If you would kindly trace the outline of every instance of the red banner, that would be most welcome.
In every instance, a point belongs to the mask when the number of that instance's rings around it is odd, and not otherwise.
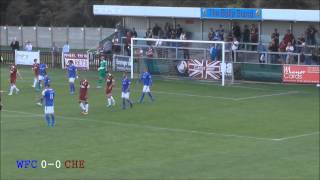
[[[294,65],[283,65],[283,73],[282,78],[283,82],[300,83],[306,83],[319,84],[320,82],[320,66],[316,66],[308,65],[310,66]]]

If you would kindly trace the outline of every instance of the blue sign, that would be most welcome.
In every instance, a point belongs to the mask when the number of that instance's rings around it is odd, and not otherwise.
[[[201,18],[206,19],[229,19],[248,20],[262,20],[261,9],[254,9],[236,8],[201,8]]]

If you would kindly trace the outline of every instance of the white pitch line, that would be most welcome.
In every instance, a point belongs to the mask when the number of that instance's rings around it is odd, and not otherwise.
[[[319,134],[320,134],[320,132],[314,132],[312,133],[303,134],[299,135],[286,137],[276,139],[272,139],[276,141],[281,141],[285,140],[298,138],[308,136]]]
[[[111,121],[103,121],[92,119],[88,119],[73,117],[59,116],[55,116],[58,118],[74,120],[78,121],[82,121],[91,122],[91,121],[100,123],[117,125],[120,126],[134,127],[139,128],[144,128],[156,130],[170,131],[173,132],[180,132],[196,134],[207,135],[212,135],[224,137],[230,137],[241,138],[252,139],[270,141],[283,141],[285,140],[298,138],[308,136],[319,134],[320,132],[316,132],[298,135],[294,136],[290,136],[281,138],[266,138],[249,136],[233,134],[228,134],[212,132],[208,132],[193,130],[182,129],[174,128],[167,128],[155,126],[147,125],[142,125],[130,123],[123,123]],[[43,115],[37,115],[37,114],[20,111],[3,110],[3,111],[23,114],[32,115],[36,117],[43,117]]]
[[[288,91],[290,92],[277,93],[273,94],[269,94],[254,96],[240,98],[236,98],[233,100],[238,101],[239,101],[251,99],[256,99],[266,97],[279,96],[283,95],[296,94],[300,92],[297,91]]]
[[[277,96],[284,95],[300,93],[297,91],[292,91],[279,93],[273,94],[267,94],[263,95],[253,96],[238,98],[234,98],[219,96],[201,95],[185,93],[180,93],[161,91],[151,91],[154,93],[172,95],[185,96],[192,97],[207,98],[214,99],[218,99],[235,101],[239,101],[251,99],[255,99],[267,97]],[[56,85],[66,85],[66,83],[62,83],[57,82],[52,84]],[[131,90],[133,92],[139,92],[141,91]],[[113,88],[116,89],[122,89],[120,88]],[[231,85],[230,87],[232,87]],[[103,89],[102,87],[101,89]]]
[[[236,98],[231,98],[219,96],[215,96],[201,95],[192,94],[184,93],[176,93],[172,92],[158,91],[152,91],[153,93],[164,94],[173,95],[186,96],[193,97],[208,98],[216,99],[231,100],[236,100]]]
[[[155,126],[148,125],[144,125],[129,123],[122,123],[118,122],[110,121],[103,120],[103,121],[92,119],[87,119],[74,117],[56,116],[58,118],[74,120],[78,121],[95,122],[106,124],[111,124],[121,126],[132,127],[139,128],[143,128],[155,130],[165,131],[176,132],[180,132],[192,134],[209,135],[211,135],[223,137],[229,137],[240,138],[251,139],[269,141],[274,141],[274,139],[268,138],[264,138],[249,136],[233,134],[228,134],[212,132],[208,132],[193,130],[182,129],[176,128],[167,128]],[[3,110],[5,112],[9,112],[25,114],[32,114],[34,113],[30,113],[21,111]]]

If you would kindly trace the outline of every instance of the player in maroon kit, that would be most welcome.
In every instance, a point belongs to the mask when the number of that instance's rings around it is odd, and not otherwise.
[[[115,80],[112,74],[110,73],[108,73],[106,80],[106,90],[107,102],[108,102],[107,107],[110,107],[111,105],[113,106],[115,105],[115,101],[112,95],[112,89],[114,85],[115,81]]]
[[[38,84],[39,69],[39,62],[38,64],[37,59],[34,59],[34,63],[32,69],[34,73],[34,77],[35,75],[34,80],[32,87],[34,88],[38,88],[36,87],[39,83]]]
[[[88,113],[89,106],[88,101],[88,88],[90,87],[89,82],[85,79],[84,79],[80,81],[80,88],[79,99],[80,107],[82,110],[81,114],[87,115]]]
[[[16,84],[17,74],[20,78],[21,80],[22,78],[18,70],[17,71],[17,66],[13,64],[10,67],[10,91],[8,95],[10,95],[11,96],[13,92],[13,90],[16,90],[16,95],[19,91],[19,90],[16,86]]]

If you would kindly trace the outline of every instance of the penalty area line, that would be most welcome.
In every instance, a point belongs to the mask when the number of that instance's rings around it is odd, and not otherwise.
[[[123,123],[111,121],[102,121],[94,119],[90,119],[73,117],[60,116],[56,116],[56,118],[59,118],[73,120],[77,121],[94,122],[105,124],[111,124],[121,126],[150,129],[161,131],[179,132],[191,134],[207,135],[211,135],[219,137],[229,137],[246,139],[250,139],[268,141],[274,141],[274,139],[268,138],[256,137],[243,135],[231,134],[219,133],[213,132],[209,132],[194,130],[183,129],[177,128],[170,128],[154,126],[149,125],[145,125],[130,123]],[[5,110],[2,111],[7,112],[25,114],[35,114],[33,113],[25,112],[21,111]]]
[[[111,121],[102,121],[94,119],[90,119],[73,117],[60,116],[56,116],[57,118],[68,119],[77,121],[94,122],[105,124],[111,124],[121,126],[150,129],[155,130],[167,131],[176,132],[180,132],[192,134],[209,135],[211,135],[223,137],[230,137],[247,139],[251,139],[269,141],[283,141],[291,139],[295,139],[314,135],[319,134],[320,132],[315,132],[286,137],[278,138],[270,138],[256,137],[243,135],[231,134],[220,133],[212,132],[207,132],[195,130],[182,129],[176,128],[169,128],[154,126],[148,125],[144,125],[129,123],[123,123]],[[2,110],[5,112],[18,113],[28,115],[33,115],[39,117],[43,117],[43,115],[39,115],[32,113],[20,111],[6,110]]]

